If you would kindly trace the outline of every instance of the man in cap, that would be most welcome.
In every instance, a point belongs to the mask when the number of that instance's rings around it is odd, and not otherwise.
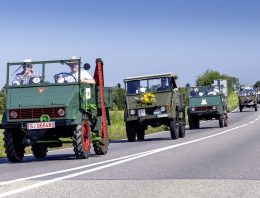
[[[79,71],[78,58],[76,56],[72,56],[71,61],[66,64],[70,67],[70,75],[65,76],[62,78],[58,79],[57,83],[62,83],[66,81],[67,82],[74,82],[78,79]],[[81,70],[80,73],[80,81],[84,83],[94,84],[96,83],[92,76],[85,70]],[[76,61],[73,61],[74,60]]]
[[[25,59],[23,64],[22,65],[23,71],[19,73],[17,73],[12,83],[14,85],[34,84],[40,83],[41,79],[41,77],[39,73],[37,72],[33,72],[32,67],[33,67],[31,63],[32,62],[31,59]]]

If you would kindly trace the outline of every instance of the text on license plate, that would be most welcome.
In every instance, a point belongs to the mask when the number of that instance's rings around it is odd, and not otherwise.
[[[138,115],[139,117],[146,116],[146,114],[145,109],[138,109]]]
[[[36,123],[27,123],[27,128],[28,130],[37,129],[44,129],[51,128],[55,128],[55,122],[38,122]]]

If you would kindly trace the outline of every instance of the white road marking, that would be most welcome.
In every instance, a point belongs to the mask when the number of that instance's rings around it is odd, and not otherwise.
[[[249,122],[249,124],[251,124],[255,122],[256,121],[253,121]]]
[[[193,140],[186,142],[157,149],[152,150],[141,153],[136,154],[123,157],[122,156],[122,160],[115,161],[115,159],[110,160],[115,162],[101,166],[90,169],[83,171],[52,179],[41,182],[31,185],[13,190],[0,194],[0,197],[3,197],[8,196],[22,192],[36,188],[63,180],[86,174],[118,165],[124,163],[147,156],[155,154],[164,151],[179,147],[197,142],[215,137],[235,130],[244,127],[248,125],[249,124],[246,124],[230,129],[224,131],[216,134]]]

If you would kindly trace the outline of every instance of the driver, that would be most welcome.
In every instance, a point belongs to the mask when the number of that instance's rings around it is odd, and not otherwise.
[[[71,71],[69,73],[65,73],[61,78],[59,78],[57,82],[59,83],[70,82],[76,82],[78,78],[79,72],[79,67],[77,63],[77,61],[72,61],[68,63],[67,63],[70,68]],[[94,84],[96,83],[92,76],[85,70],[81,70],[80,72],[81,76],[80,77],[80,81],[84,83]],[[72,58],[70,59],[76,60],[77,58],[76,56],[72,56]]]
[[[34,72],[32,69],[31,59],[25,59],[23,65],[22,63],[23,71],[21,72],[16,74],[16,75],[12,83],[14,85],[18,85],[31,84],[40,83],[41,79],[41,77],[39,73],[38,72]]]
[[[167,79],[165,78],[161,78],[161,86],[156,90],[158,91],[162,91],[170,89],[169,88],[169,86],[167,86]]]

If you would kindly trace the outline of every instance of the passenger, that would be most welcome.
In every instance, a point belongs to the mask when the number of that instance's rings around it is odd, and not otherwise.
[[[32,62],[31,59],[25,59],[23,65],[22,63],[23,71],[21,72],[16,74],[16,75],[12,83],[14,85],[20,85],[31,84],[35,84],[40,83],[41,79],[41,75],[37,72],[34,72],[32,69],[33,65],[30,63]]]
[[[67,74],[65,73],[62,77],[57,80],[58,83],[71,82],[76,82],[78,78],[79,72],[79,68],[78,61],[76,61],[77,57],[76,56],[72,56],[71,60],[76,60],[74,61],[68,62],[67,64],[70,68],[71,72]],[[81,70],[80,72],[81,76],[80,77],[80,81],[84,83],[94,84],[96,83],[92,76],[85,70]]]

